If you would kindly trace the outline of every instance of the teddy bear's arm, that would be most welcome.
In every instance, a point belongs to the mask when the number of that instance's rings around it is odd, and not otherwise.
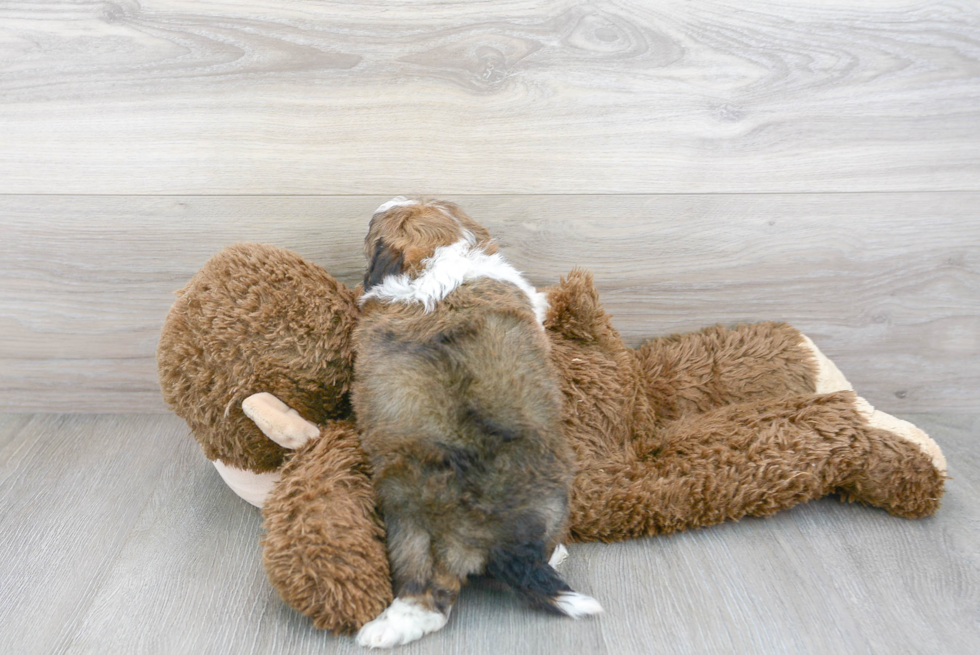
[[[351,633],[379,615],[392,601],[392,586],[383,524],[376,510],[369,463],[361,449],[359,436],[353,422],[325,421],[321,437],[308,441],[280,469],[281,481],[273,490],[263,508],[266,535],[263,540],[263,563],[272,585],[290,606],[311,618],[316,627],[339,633]]]
[[[694,333],[668,336],[647,341],[635,351],[636,363],[643,388],[651,405],[662,422],[709,411],[727,405],[776,398],[792,394],[829,393],[854,389],[832,361],[824,355],[808,337],[787,323],[762,322],[731,327],[713,326]]]
[[[828,393],[854,389],[833,362],[820,351],[811,339],[790,325],[778,322],[743,324],[730,328],[718,325],[694,333],[678,334],[649,340],[635,350],[626,348],[602,306],[591,273],[582,269],[575,269],[547,291],[550,307],[545,326],[554,339],[573,344],[576,349],[597,351],[621,369],[627,359],[636,370],[637,380],[661,422],[708,411],[725,405],[803,393]]]

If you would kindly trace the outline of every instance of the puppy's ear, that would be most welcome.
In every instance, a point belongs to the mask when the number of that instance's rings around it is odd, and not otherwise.
[[[386,276],[402,274],[405,269],[404,257],[402,252],[390,246],[382,239],[378,239],[364,279],[364,288],[366,292],[374,286],[381,283]]]

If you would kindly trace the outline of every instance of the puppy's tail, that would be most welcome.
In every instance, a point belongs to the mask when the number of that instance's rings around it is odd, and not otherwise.
[[[602,608],[596,600],[589,596],[575,592],[561,579],[556,571],[546,561],[543,544],[524,544],[494,549],[486,568],[486,573],[511,587],[515,593],[533,607],[577,619],[603,612]]]

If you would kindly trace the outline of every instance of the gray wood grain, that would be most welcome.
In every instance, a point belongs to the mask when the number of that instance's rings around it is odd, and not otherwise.
[[[875,509],[824,499],[766,519],[750,519],[677,535],[612,544],[572,545],[562,573],[574,587],[597,596],[607,610],[600,618],[575,622],[531,612],[493,582],[478,581],[465,589],[446,629],[399,651],[407,654],[576,653],[640,654],[763,653],[916,653],[973,654],[980,638],[980,421],[978,415],[908,415],[944,447],[951,477],[938,515],[918,522],[897,519]],[[351,640],[314,630],[308,621],[283,605],[262,575],[258,547],[260,514],[228,491],[175,417],[159,415],[98,416],[0,415],[0,622],[0,653],[157,653],[220,652],[277,654],[360,653]]]
[[[62,648],[76,631],[79,620],[86,613],[96,590],[103,584],[151,494],[162,468],[169,462],[171,446],[188,431],[174,420],[148,421],[137,417],[48,415],[31,417],[15,416],[0,423],[0,558],[3,562],[0,585],[0,653],[51,652]]]
[[[721,322],[787,320],[811,335],[870,401],[887,411],[980,410],[980,193],[887,194],[746,194],[590,196],[452,196],[496,234],[505,254],[539,286],[549,285],[576,265],[593,269],[603,300],[628,343]],[[154,353],[160,328],[173,295],[211,255],[235,241],[260,241],[295,249],[351,285],[363,275],[361,243],[370,212],[387,197],[142,197],[28,196],[0,198],[0,377],[0,407],[21,411],[163,411],[156,379]]]
[[[279,603],[263,572],[258,539],[261,517],[256,509],[242,502],[214,479],[215,471],[177,421],[161,416],[156,420],[177,435],[164,462],[164,470],[112,568],[91,598],[89,609],[64,651],[70,653],[150,653],[235,652],[227,646],[262,625],[270,605]]]
[[[896,0],[856,3],[799,0],[790,4],[717,0],[703,2],[513,1],[385,2],[220,0],[79,2],[0,1],[0,193],[332,194],[455,193],[578,193],[980,190],[980,8],[976,3]]]

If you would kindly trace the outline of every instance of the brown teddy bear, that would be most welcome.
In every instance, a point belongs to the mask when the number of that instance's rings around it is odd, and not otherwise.
[[[549,306],[544,322],[563,394],[563,430],[575,453],[578,467],[571,496],[568,539],[575,541],[611,541],[661,534],[751,516],[763,516],[830,493],[879,507],[898,517],[917,518],[936,512],[943,492],[946,465],[939,447],[919,428],[874,409],[856,394],[838,369],[799,331],[781,322],[740,325],[654,339],[635,349],[626,347],[603,310],[589,272],[575,270],[546,292]],[[164,399],[187,423],[207,456],[236,493],[262,508],[264,518],[263,561],[272,585],[293,608],[311,617],[316,627],[344,634],[357,629],[381,613],[393,599],[382,522],[376,511],[369,465],[361,451],[349,397],[353,373],[353,332],[358,320],[360,288],[351,291],[319,267],[284,249],[241,243],[214,256],[180,292],[166,319],[157,354]]]

